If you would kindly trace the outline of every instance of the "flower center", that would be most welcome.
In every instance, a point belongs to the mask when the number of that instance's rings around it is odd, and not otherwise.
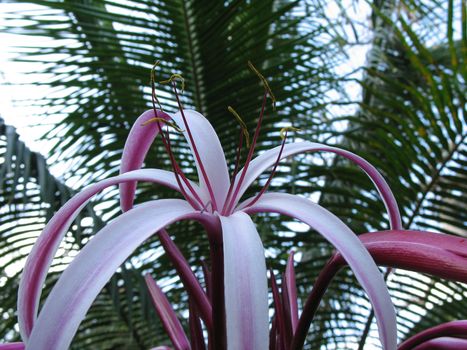
[[[167,80],[161,82],[172,86],[187,135],[192,147],[193,154],[198,164],[200,171],[208,192],[209,199],[203,201],[193,187],[176,160],[171,148],[170,135],[169,131],[162,128],[162,124],[173,127],[177,131],[181,132],[180,128],[174,123],[158,117],[158,111],[156,108],[156,102],[159,107],[160,111],[164,112],[158,100],[155,90],[155,70],[157,63],[153,66],[151,73],[152,103],[154,111],[156,117],[148,121],[157,123],[162,139],[164,145],[169,156],[173,171],[182,194],[194,209],[203,212],[213,213],[217,211],[222,215],[229,215],[233,213],[236,204],[250,164],[251,163],[262,124],[268,96],[272,101],[275,110],[275,98],[266,79],[254,66],[251,62],[248,62],[250,69],[258,76],[264,87],[264,92],[259,116],[252,141],[250,143],[248,131],[246,125],[240,116],[230,105],[228,109],[234,116],[240,124],[239,140],[236,153],[234,169],[231,175],[230,183],[224,203],[217,203],[212,186],[201,158],[188,121],[185,115],[176,84],[176,80],[181,80],[182,84],[182,91],[184,88],[184,80],[182,76],[178,74],[174,74]],[[299,130],[291,127],[281,129],[281,146],[278,156],[271,172],[265,184],[254,198],[246,204],[247,207],[252,205],[258,201],[268,188],[276,171],[283,152],[288,130]],[[244,139],[248,150],[244,165],[240,173],[239,172],[242,154]]]

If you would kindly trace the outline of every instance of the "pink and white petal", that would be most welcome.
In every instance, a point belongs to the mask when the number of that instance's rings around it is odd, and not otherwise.
[[[461,338],[465,338],[467,334],[467,320],[457,320],[448,322],[429,328],[418,333],[414,335],[406,340],[399,346],[399,350],[409,350],[417,348],[422,344],[429,344],[431,340],[436,339],[445,338],[450,339]],[[425,350],[429,348],[424,347]]]
[[[285,276],[285,281],[287,294],[286,296],[288,300],[288,304],[290,308],[290,316],[291,326],[294,333],[296,329],[298,324],[298,302],[296,283],[296,279],[294,265],[294,251],[290,252],[286,267]]]
[[[149,150],[152,143],[160,131],[157,123],[150,123],[144,126],[143,124],[156,116],[154,110],[151,109],[145,112],[136,120],[131,129],[128,136],[123,150],[120,168],[120,174],[122,174],[134,170],[140,169],[144,161],[145,156]],[[120,201],[123,212],[129,210],[133,205],[134,197],[137,183],[135,180],[130,182],[122,183],[119,188],[120,190]],[[162,118],[166,120],[170,120],[170,116],[166,113],[161,111],[157,111],[157,117]]]
[[[342,156],[357,164],[361,169],[365,171],[375,185],[383,200],[388,214],[392,229],[402,229],[401,219],[396,200],[392,192],[387,183],[377,169],[364,159],[348,151],[333,147],[327,146],[322,144],[305,141],[296,143],[286,144],[281,155],[281,159],[300,153],[322,151],[331,152]],[[261,154],[251,162],[235,201],[234,205],[236,205],[246,190],[262,173],[275,164],[280,151],[281,145]],[[236,175],[235,183],[238,183],[242,170]]]
[[[99,182],[86,188],[69,200],[52,218],[46,226],[34,245],[27,259],[20,282],[18,293],[18,318],[21,335],[23,340],[27,340],[32,329],[37,314],[41,291],[48,269],[59,246],[61,241],[79,212],[96,193],[110,186],[131,181],[143,181],[154,182],[178,190],[178,186],[173,173],[167,171],[155,169],[144,169],[130,172],[111,178]]]
[[[111,222],[92,238],[64,271],[49,295],[39,315],[26,344],[26,350],[68,349],[80,323],[94,300],[116,270],[133,252],[142,243],[153,234],[168,225],[178,220],[201,217],[203,215],[193,211],[190,205],[186,201],[175,199],[153,201],[143,204],[123,214]]]
[[[228,170],[223,149],[214,128],[204,116],[197,112],[192,110],[183,110],[186,118],[203,167],[205,171],[213,190],[214,196],[218,207],[222,208],[226,197],[230,182]],[[203,176],[200,163],[195,155],[193,146],[188,134],[187,129],[183,121],[181,111],[171,115],[172,118],[183,131],[184,135],[188,142],[195,158],[200,185],[204,192],[204,194],[208,193],[206,182]],[[207,197],[201,197],[204,199]]]
[[[171,239],[168,233],[165,229],[161,229],[158,234],[161,244],[173,265],[184,286],[190,297],[197,306],[203,319],[206,324],[208,330],[212,329],[213,324],[212,317],[212,307],[209,299],[190,266],[181,252],[176,245]]]
[[[446,337],[441,338],[433,339],[426,342],[412,349],[414,350],[456,350],[467,349],[467,339],[454,338]]]
[[[148,274],[144,277],[154,306],[164,327],[176,350],[190,349],[190,343],[180,322],[178,319],[176,314],[167,298],[150,274]]]
[[[359,235],[359,238],[379,265],[404,269],[424,273],[451,280],[467,283],[467,241],[462,237],[423,231],[401,230],[388,230],[390,231],[374,232]],[[462,333],[467,333],[467,321],[454,321],[447,324],[450,327],[442,327],[443,330],[458,328],[461,323],[464,331]]]
[[[17,343],[12,343],[0,344],[0,350],[24,350],[25,348],[25,347],[24,343],[20,342],[15,342]]]
[[[372,304],[376,315],[381,341],[385,350],[395,350],[397,346],[397,333],[395,311],[383,278],[374,261],[357,236],[338,218],[333,214],[320,206],[304,198],[284,193],[266,193],[254,205],[245,209],[248,214],[260,212],[275,212],[295,218],[305,223],[316,230],[338,250],[353,270],[356,277],[367,293]]]
[[[244,349],[259,350],[268,349],[269,338],[268,297],[266,266],[263,246],[255,226],[247,214],[239,212],[227,217],[220,217],[222,227],[224,259],[225,308],[226,312],[227,346],[228,350],[240,350]]]

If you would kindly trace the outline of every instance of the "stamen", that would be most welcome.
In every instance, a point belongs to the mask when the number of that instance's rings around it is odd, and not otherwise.
[[[191,131],[184,112],[177,90],[174,80],[172,83],[178,106],[179,106],[180,112],[190,141],[193,148],[193,152],[197,161],[204,180],[206,184],[212,203],[212,207],[214,211],[217,210],[217,204],[215,198],[214,193],[205,169],[202,163],[202,161],[193,138]]]
[[[162,127],[161,122],[163,122],[169,125],[174,123],[169,122],[162,118],[157,117],[158,113],[156,107],[156,101],[163,112],[162,107],[160,103],[157,98],[155,91],[155,69],[160,61],[156,61],[151,71],[152,102],[154,113],[156,117],[151,119],[150,121],[154,120],[156,122],[160,132],[163,143],[167,153],[168,153],[172,168],[178,185],[183,196],[194,209],[199,210],[203,203],[201,199],[190,183],[177,163],[171,149],[170,139],[170,135],[167,130],[167,136],[164,132]],[[182,179],[183,181],[191,193],[195,200],[191,198],[186,191],[181,181]],[[180,129],[176,125],[176,129]],[[145,122],[144,125],[148,125]],[[197,201],[198,203],[194,202]]]
[[[256,203],[260,198],[267,190],[275,174],[278,165],[281,159],[281,158],[286,141],[287,135],[287,131],[285,131],[285,136],[282,140],[281,147],[278,156],[271,172],[266,183],[260,191],[253,199],[253,200],[246,205],[246,207],[249,207]],[[286,129],[288,128],[283,128]]]
[[[239,137],[239,141],[236,154],[236,157],[234,170],[232,174],[230,184],[222,212],[222,215],[226,214],[225,213],[226,205],[229,201],[231,197],[235,179],[236,175],[237,175],[240,162],[241,152],[242,147],[243,143],[243,138],[244,134],[240,130]]]
[[[160,122],[165,124],[171,127],[180,133],[183,133],[183,130],[178,127],[174,122],[171,122],[163,118],[155,117],[146,121],[141,125],[144,126],[145,126],[151,123],[156,122]]]
[[[295,131],[299,132],[303,130],[302,129],[296,128],[292,126],[287,126],[289,127],[285,127],[280,130],[280,136],[283,141],[287,136],[287,132],[290,131]]]
[[[258,137],[263,118],[266,102],[267,96],[269,95],[273,103],[273,109],[275,109],[275,104],[276,100],[274,95],[266,79],[265,78],[252,63],[251,61],[248,61],[248,65],[253,72],[259,77],[263,84],[265,91],[263,96],[263,100],[260,114],[253,139],[252,144],[249,150],[248,156],[238,182],[237,186],[235,188],[234,194],[228,203],[228,205],[223,206],[227,208],[226,213],[230,213],[234,204],[239,191],[251,161]]]
[[[157,66],[159,65],[160,61],[156,61],[153,66],[150,73],[150,82],[152,90],[152,100],[153,108],[155,111],[155,103],[156,101],[159,106],[159,108],[162,112],[163,110],[162,106],[158,99],[156,95],[155,82],[155,71]]]
[[[239,123],[241,127],[241,132],[242,130],[244,137],[245,135],[246,147],[249,148],[250,146],[249,133],[247,127],[245,123],[238,113],[230,106],[228,106],[228,110],[231,114],[232,113]]]
[[[201,212],[201,214],[207,211],[207,208],[210,204],[212,207],[212,203],[213,202],[209,201],[201,208],[200,214]]]
[[[252,144],[249,150],[246,161],[241,173],[240,178],[236,187],[233,195],[229,203],[226,207],[226,213],[231,213],[231,211],[239,191],[251,161],[256,144],[259,134],[261,126],[265,108],[267,97],[268,92],[266,91],[264,92],[260,115],[258,121],[253,139]]]
[[[173,167],[177,182],[182,192],[182,194],[187,200],[195,209],[199,210],[203,203],[201,199],[196,192],[189,181],[186,177],[176,161],[171,148],[170,135],[167,131],[167,135],[163,135],[163,139],[166,138],[166,142],[170,159]],[[188,195],[182,185],[180,181],[179,177],[181,178],[192,194],[199,203],[195,203]],[[161,129],[161,135],[163,134]],[[196,205],[196,208],[192,205]]]
[[[273,105],[273,108],[275,111],[276,99],[266,79],[252,63],[251,61],[248,61],[248,65],[251,70],[259,77],[262,82],[265,89],[268,93],[272,101]]]
[[[176,74],[172,74],[170,78],[166,80],[162,81],[159,82],[162,84],[168,84],[173,83],[177,80],[180,80],[182,85],[181,91],[184,92],[185,88],[185,79],[181,76],[183,75],[179,74],[175,73]]]

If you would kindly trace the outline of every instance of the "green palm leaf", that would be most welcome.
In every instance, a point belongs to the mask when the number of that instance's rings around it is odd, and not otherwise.
[[[8,259],[0,261],[2,271],[25,259],[28,249],[18,250],[20,246],[30,247],[48,217],[77,189],[117,173],[124,141],[135,118],[150,106],[149,70],[157,59],[160,63],[156,70],[156,80],[166,79],[173,73],[182,73],[187,85],[182,97],[183,106],[204,112],[218,132],[228,158],[233,161],[239,128],[226,106],[234,106],[252,131],[259,111],[262,89],[256,76],[249,71],[246,62],[250,59],[268,79],[278,100],[277,112],[268,111],[258,150],[279,144],[279,127],[292,124],[305,130],[297,136],[312,141],[327,139],[364,156],[385,174],[398,199],[406,227],[465,235],[466,216],[463,203],[466,173],[465,118],[465,29],[459,34],[452,28],[465,27],[465,6],[450,1],[447,7],[434,1],[387,2],[383,9],[374,1],[373,21],[374,41],[362,85],[364,94],[356,114],[337,118],[328,109],[327,91],[341,88],[346,79],[332,71],[342,58],[339,46],[343,41],[332,21],[324,18],[325,1],[210,1],[99,1],[41,0],[35,10],[11,12],[4,31],[53,39],[54,45],[18,47],[18,63],[42,62],[47,78],[31,76],[34,84],[50,92],[40,101],[33,101],[50,129],[43,137],[55,146],[43,158],[31,152],[3,127],[0,176],[3,180],[2,207],[9,212],[0,219],[0,253]],[[141,275],[148,271],[162,283],[183,319],[188,298],[155,237],[142,246],[115,275],[93,306],[74,341],[74,349],[148,348],[167,341],[149,303]],[[318,194],[322,204],[347,222],[357,232],[386,228],[382,205],[370,182],[356,169],[332,157],[306,155],[281,163],[272,187],[305,195]],[[378,346],[369,305],[349,270],[341,271],[322,304],[310,334],[308,348]],[[418,286],[407,285],[405,274],[397,270],[388,280],[398,309],[401,337],[442,321],[465,317],[465,300],[432,298],[447,287],[461,295],[466,293],[462,285],[441,282],[411,274]],[[297,246],[304,257],[296,270],[301,295],[305,296],[331,252],[330,246],[306,230],[292,233],[290,223],[282,218],[257,216],[272,268],[283,271],[287,250]],[[67,250],[72,254],[106,221],[119,213],[116,188],[100,194],[90,209],[67,236]],[[201,257],[208,256],[206,242],[197,225],[184,223],[170,228],[175,240],[202,280]],[[0,326],[0,338],[18,338],[14,328],[15,292],[5,292],[0,302],[9,320]],[[169,160],[157,140],[144,166],[170,169]],[[174,133],[174,150],[187,174],[193,174],[193,161],[187,157],[186,144]],[[138,188],[138,201],[173,196],[171,191],[142,184]],[[171,112],[177,109],[170,86],[157,84],[157,92],[163,108]],[[17,272],[4,275],[2,291],[15,291],[18,279]],[[59,180],[50,175],[48,164],[52,170],[66,168]],[[54,264],[59,271],[68,261],[59,256]],[[437,24],[445,29],[441,35],[432,35]],[[21,28],[14,25],[15,19],[28,20]],[[56,276],[52,275],[45,288],[49,290]],[[33,227],[23,216],[41,223]],[[333,127],[344,120],[347,129]],[[29,154],[43,161],[28,160]]]
[[[466,51],[465,31],[453,35],[453,28],[457,26],[465,27],[465,16],[454,16],[453,13],[465,13],[465,4],[451,2],[445,7],[432,1],[430,9],[413,2],[402,3],[399,7],[380,9],[374,6],[376,31],[374,44],[362,83],[364,94],[357,114],[345,118],[349,125],[341,141],[344,145],[367,159],[385,174],[399,203],[406,229],[428,230],[466,236],[467,216],[462,198],[465,198],[466,163],[465,68]],[[465,285],[445,282],[411,274],[397,272],[390,275],[388,280],[398,312],[398,320],[402,339],[418,331],[449,320],[466,318],[464,297],[467,290]],[[357,232],[388,228],[381,220],[384,208],[378,202],[377,196],[362,175],[348,168],[340,162],[340,178],[327,181],[333,186],[332,191],[324,187],[322,199],[323,204],[342,217],[347,217]],[[366,345],[378,346],[373,314],[368,308],[355,323],[360,335],[355,339],[338,336],[339,331],[331,332],[336,342],[357,343],[360,350]],[[446,32],[436,31],[437,37],[427,29],[442,26]],[[440,293],[459,296],[448,300],[439,297]],[[346,328],[344,321],[339,320],[337,329]],[[332,316],[325,316],[321,322],[331,322]],[[445,14],[433,19],[433,11]],[[346,289],[345,284],[339,284],[340,289]],[[340,301],[344,293],[337,293]]]

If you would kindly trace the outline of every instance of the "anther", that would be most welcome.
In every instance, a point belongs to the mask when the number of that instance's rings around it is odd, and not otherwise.
[[[181,133],[185,132],[180,128],[173,122],[171,122],[163,118],[155,117],[146,121],[141,125],[144,126],[145,126],[151,123],[155,122],[159,123],[163,123],[171,127],[180,133]]]
[[[280,130],[280,136],[283,141],[287,136],[287,133],[290,131],[295,131],[299,132],[303,130],[302,129],[296,128],[292,126],[287,126],[289,127],[285,127]]]
[[[160,81],[161,84],[169,84],[175,82],[176,80],[180,80],[182,85],[182,86],[181,90],[183,94],[183,92],[185,89],[185,80],[182,76],[181,74],[173,73],[170,78],[166,80]]]
[[[276,99],[266,79],[252,63],[251,61],[248,61],[248,65],[251,70],[259,77],[262,82],[265,89],[269,95],[272,101],[274,111],[275,109],[276,103]]]
[[[244,135],[247,148],[251,147],[250,146],[249,132],[245,123],[238,113],[230,106],[228,106],[228,110],[231,114],[232,113],[239,123],[241,127],[243,134]]]

